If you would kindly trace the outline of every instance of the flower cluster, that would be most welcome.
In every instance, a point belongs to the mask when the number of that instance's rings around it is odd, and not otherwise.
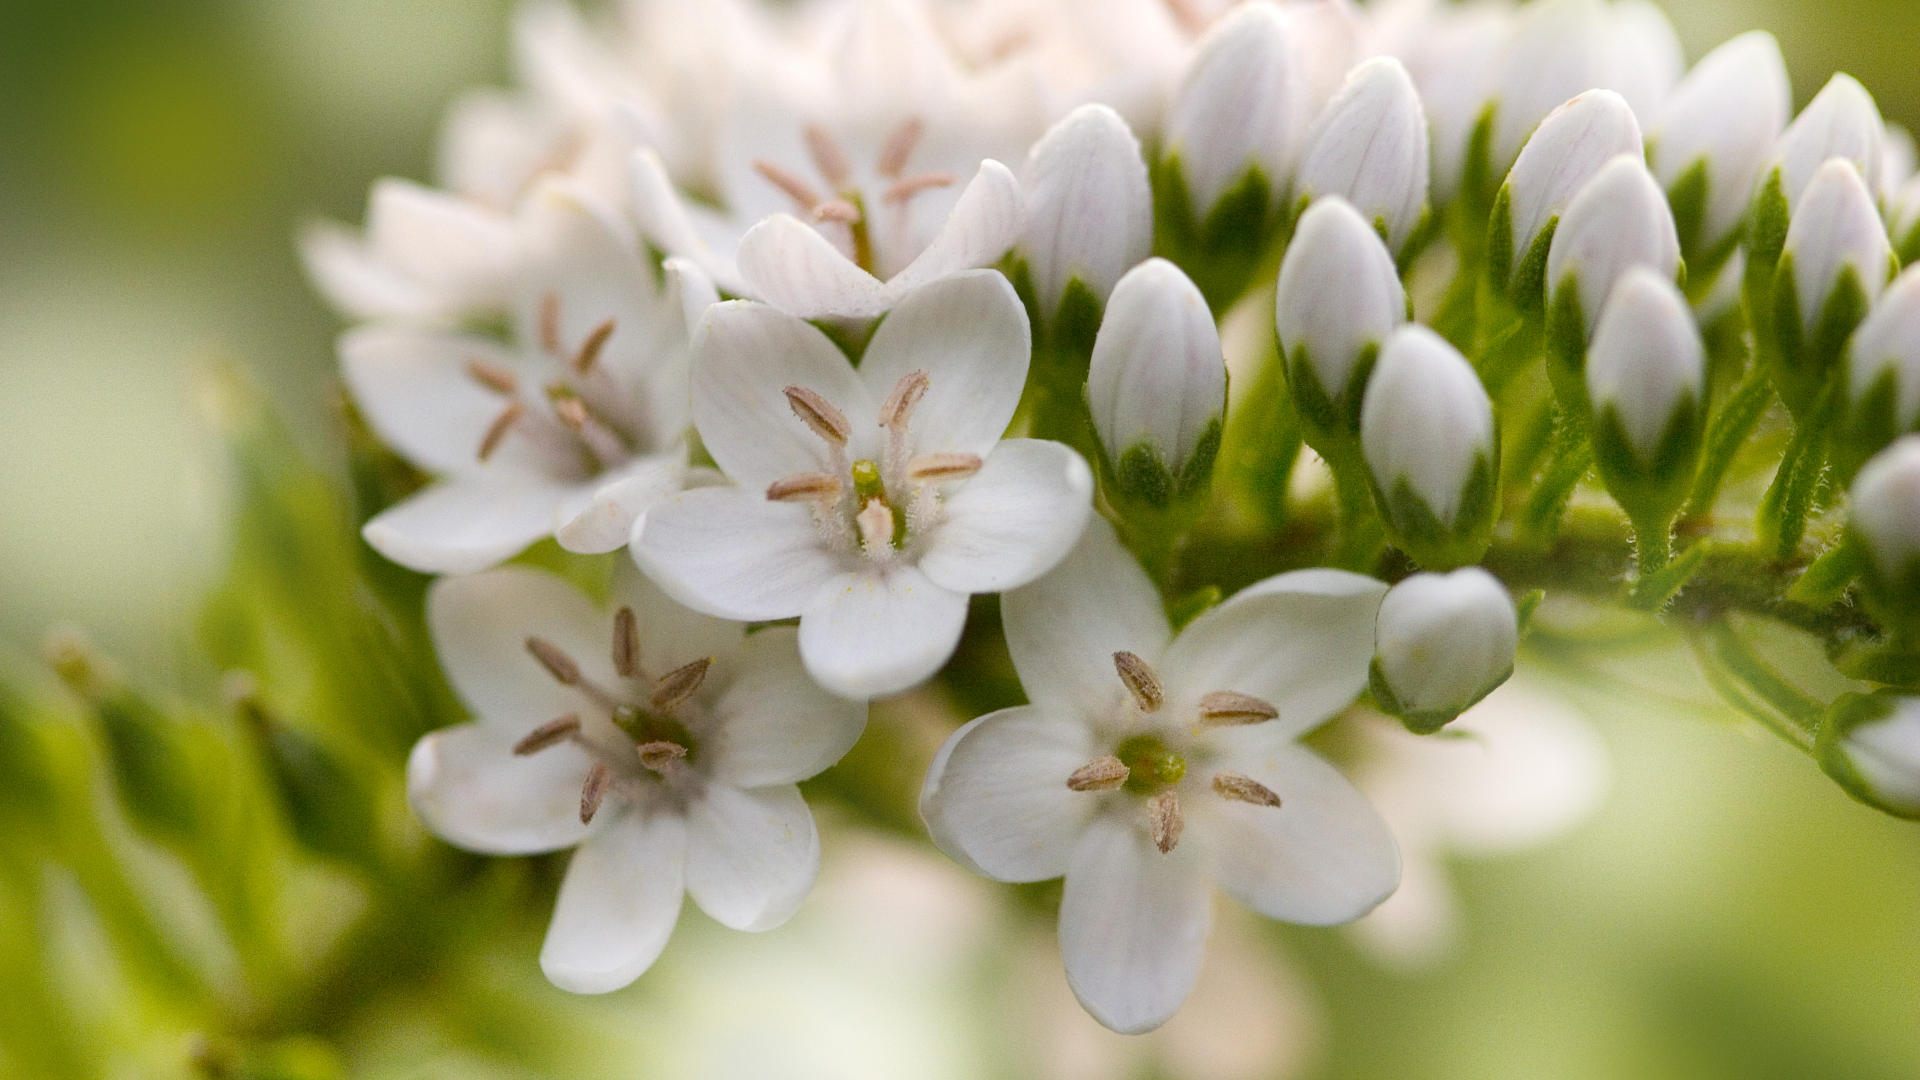
[[[1400,855],[1369,801],[1301,739],[1366,696],[1418,734],[1435,733],[1507,680],[1540,595],[1688,609],[1704,665],[1865,800],[1911,814],[1920,785],[1910,690],[1920,686],[1920,436],[1920,323],[1920,278],[1896,270],[1920,250],[1920,194],[1910,137],[1884,123],[1864,88],[1839,75],[1794,119],[1779,49],[1763,32],[1734,39],[1686,70],[1670,25],[1640,0],[1538,0],[1525,6],[1220,0],[829,0],[811,5],[635,0],[605,25],[542,1],[517,26],[518,87],[463,100],[448,121],[439,187],[376,184],[364,232],[320,226],[305,243],[313,279],[354,326],[339,345],[347,389],[372,431],[428,482],[366,523],[365,541],[393,562],[434,575],[429,622],[447,676],[478,721],[423,739],[408,766],[416,813],[450,843],[502,855],[576,847],[541,961],[557,986],[593,993],[630,983],[664,946],[685,892],[721,924],[757,931],[783,922],[812,886],[820,842],[795,784],[831,767],[860,735],[867,700],[920,687],[1000,625],[1026,703],[955,730],[931,764],[919,805],[935,843],[961,864],[1004,882],[1064,879],[1059,931],[1068,981],[1091,1015],[1118,1031],[1147,1031],[1173,1015],[1198,974],[1214,884],[1264,916],[1313,925],[1355,920],[1395,891]],[[1844,670],[1886,689],[1825,711],[1776,687],[1721,616],[1756,610],[1826,636]],[[502,563],[545,543],[619,565],[604,608],[552,575]],[[1757,525],[1731,526],[1719,495],[1758,479]],[[1754,446],[1780,452],[1773,484],[1751,475]]]

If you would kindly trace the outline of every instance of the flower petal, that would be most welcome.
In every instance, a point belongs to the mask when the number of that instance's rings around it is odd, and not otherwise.
[[[799,660],[796,628],[776,625],[752,633],[733,662],[732,682],[712,705],[717,729],[703,740],[702,752],[712,754],[711,775],[720,782],[744,788],[793,783],[813,777],[842,759],[863,732],[868,714],[864,705],[825,693],[807,676]]]
[[[578,693],[558,684],[527,651],[526,641],[531,635],[545,639],[573,659],[588,676],[604,681],[611,679],[610,637],[612,621],[571,585],[553,574],[524,567],[504,567],[484,573],[438,580],[427,590],[426,619],[434,647],[452,688],[469,710],[484,722],[509,728],[515,739],[540,724],[580,707]]]
[[[956,487],[942,503],[942,517],[929,534],[919,567],[936,583],[960,593],[995,592],[1027,584],[1057,565],[1076,544],[1091,514],[1092,474],[1082,457],[1063,444],[1039,440],[1015,439],[1002,442],[987,456],[980,472]]]
[[[630,550],[637,565],[671,597],[697,611],[741,622],[789,618],[805,610],[821,585],[841,570],[840,561],[822,545],[808,507],[769,500],[761,492],[737,487],[688,490],[656,503],[636,525],[637,535]]]
[[[362,534],[367,543],[390,560],[425,574],[468,574],[489,568],[553,532],[556,512],[567,490],[559,485],[527,481],[496,483],[470,479],[433,485],[376,516],[363,527]]]
[[[880,281],[852,261],[816,229],[783,212],[762,220],[742,237],[737,262],[749,293],[794,316],[807,319],[831,317],[870,318],[885,312],[891,297]]]
[[[968,269],[991,266],[1019,240],[1025,228],[1024,205],[1019,183],[1010,170],[995,159],[981,161],[978,171],[959,196],[942,227],[923,251],[886,283],[887,298],[899,298],[910,291]]]
[[[882,696],[907,690],[935,674],[957,647],[967,612],[967,596],[935,584],[915,566],[895,565],[880,571],[869,569],[842,573],[821,585],[801,616],[799,647],[807,672],[827,690],[851,698]]]
[[[1006,430],[1019,403],[1028,372],[1031,351],[1028,315],[1005,276],[991,270],[963,272],[908,294],[880,324],[862,357],[859,374],[874,400],[883,401],[902,378],[919,370],[927,376],[927,390],[911,414],[912,443],[921,452],[961,452],[987,456]]]
[[[1059,916],[1060,943],[1068,983],[1083,1006],[1098,1022],[1120,1033],[1135,1034],[1155,1029],[1171,1017],[1190,993],[1197,979],[1210,926],[1211,888],[1196,861],[1193,845],[1183,845],[1166,854],[1159,852],[1140,825],[1112,818],[1096,819],[1076,845],[1067,872]]]
[[[1257,583],[1195,620],[1173,641],[1164,658],[1161,673],[1166,680],[1169,706],[1184,710],[1211,691],[1234,691],[1260,698],[1278,707],[1279,719],[1265,724],[1289,738],[1310,730],[1353,702],[1365,686],[1374,648],[1375,617],[1387,586],[1369,577],[1332,570],[1309,570],[1285,574]]]
[[[1132,555],[1122,547],[1111,524],[1097,515],[1091,518],[1077,546],[1057,568],[1031,584],[1009,592],[1002,598],[1002,615],[1009,652],[1030,701],[1080,716],[1099,715],[1125,691],[1114,670],[1113,653],[1126,650],[1156,665],[1173,635],[1158,592]]]
[[[541,968],[555,986],[577,994],[605,993],[627,986],[647,970],[663,949],[677,921],[684,892],[684,867],[687,851],[687,825],[678,815],[625,808],[603,819],[577,849],[568,866],[540,957]]]
[[[1210,797],[1204,807],[1189,809],[1192,824],[1203,827],[1214,856],[1214,876],[1224,891],[1267,917],[1309,925],[1332,925],[1357,919],[1390,896],[1400,880],[1400,859],[1393,837],[1375,808],[1338,770],[1304,748],[1273,738],[1257,753],[1250,738],[1222,752],[1220,767],[1256,780],[1281,797],[1279,808]]]
[[[989,713],[955,732],[937,754],[920,796],[920,810],[937,845],[960,863],[984,875],[1006,882],[1038,882],[1064,875],[1079,836],[1102,800],[1096,794],[1070,790],[1066,779],[1097,756],[1091,731],[1075,717],[1030,705]]]
[[[742,931],[765,931],[781,925],[793,914],[812,887],[819,869],[820,845],[813,819],[798,789],[790,784],[744,791],[722,784],[713,784],[688,807],[687,889],[701,909],[724,926]]]
[[[355,329],[342,336],[338,350],[344,379],[357,407],[381,440],[419,467],[432,473],[470,475],[484,471],[496,475],[538,475],[545,472],[545,461],[527,441],[509,434],[483,464],[478,453],[488,431],[509,400],[482,385],[468,371],[475,360],[513,372],[521,366],[518,358],[487,339],[446,330],[378,324]]]
[[[708,240],[694,219],[692,210],[682,198],[669,176],[666,167],[654,150],[647,148],[637,152],[632,159],[632,205],[639,231],[658,248],[671,254],[691,260],[723,291],[744,296],[748,291],[733,260],[733,252],[720,250]]]
[[[591,762],[584,749],[565,743],[526,757],[515,756],[511,747],[527,733],[504,723],[469,723],[431,732],[416,743],[407,762],[407,793],[412,808],[428,830],[445,841],[467,850],[496,855],[523,855],[558,850],[578,843],[587,830],[580,820],[580,794]]]
[[[746,644],[747,628],[741,623],[701,613],[671,599],[658,584],[646,577],[631,560],[621,560],[614,568],[609,591],[608,608],[628,607],[635,612],[638,653],[643,669],[656,677],[701,658],[710,658],[722,666],[711,672],[706,685],[717,686],[715,679],[729,676],[729,669],[740,669],[744,663],[739,657]]]
[[[686,472],[685,450],[679,449],[665,454],[638,458],[614,472],[602,477],[581,493],[575,504],[562,509],[562,522],[554,534],[562,549],[585,554],[599,554],[615,551],[629,543],[635,521],[648,507],[679,490]]]

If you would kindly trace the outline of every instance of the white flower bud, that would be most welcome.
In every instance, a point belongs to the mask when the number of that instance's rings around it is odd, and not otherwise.
[[[1734,235],[1745,216],[1769,154],[1791,115],[1791,90],[1783,56],[1773,35],[1755,30],[1728,41],[1703,57],[1669,96],[1648,132],[1649,160],[1665,189],[1675,193],[1691,171],[1702,170],[1705,189],[1700,221],[1689,223],[1686,240],[1690,249],[1711,250]]]
[[[1040,310],[1045,316],[1057,312],[1070,281],[1077,278],[1103,303],[1123,273],[1151,254],[1153,230],[1152,194],[1140,144],[1123,119],[1111,109],[1098,104],[1080,106],[1056,124],[1034,147],[1021,180],[1027,208],[1027,231],[1019,251],[1029,267]]]
[[[1613,292],[1586,359],[1586,385],[1595,415],[1614,414],[1625,437],[1626,447],[1641,465],[1652,466],[1684,409],[1698,411],[1706,394],[1706,360],[1704,346],[1685,298],[1669,277],[1644,267],[1629,270]]]
[[[1359,404],[1365,373],[1358,370],[1363,355],[1384,345],[1389,335],[1407,319],[1407,299],[1392,256],[1376,230],[1346,200],[1329,196],[1317,201],[1302,214],[1280,270],[1276,290],[1275,324],[1292,394],[1315,435],[1357,434]]]
[[[1817,752],[1822,768],[1857,800],[1897,816],[1920,819],[1920,698],[1883,693],[1870,695],[1845,695],[1830,711],[1819,738]]]
[[[1812,335],[1847,271],[1851,271],[1869,303],[1880,295],[1887,282],[1894,254],[1871,194],[1860,172],[1850,160],[1832,159],[1820,167],[1795,208],[1785,242],[1782,271],[1790,261],[1798,311],[1803,331]]]
[[[1423,325],[1402,326],[1387,342],[1368,383],[1361,409],[1360,441],[1382,511],[1398,547],[1424,566],[1456,566],[1477,561],[1490,535],[1497,485],[1497,455],[1492,405],[1472,366],[1450,343]]]
[[[1680,266],[1680,242],[1666,196],[1638,153],[1620,155],[1609,161],[1569,204],[1551,243],[1545,276],[1555,309],[1577,297],[1586,335],[1592,334],[1617,283],[1634,267],[1649,267],[1672,281]],[[1561,291],[1571,288],[1575,291],[1563,300]]]
[[[1296,179],[1295,198],[1308,199],[1321,195],[1340,195],[1353,204],[1368,220],[1382,223],[1391,249],[1402,251],[1427,209],[1430,160],[1428,128],[1420,97],[1407,71],[1397,59],[1375,58],[1357,66],[1314,124]]]
[[[1920,583],[1920,435],[1904,435],[1872,459],[1860,471],[1849,492],[1850,522],[1854,535],[1865,547],[1869,569],[1875,572],[1883,585],[1897,586],[1902,598]],[[1920,620],[1920,609],[1909,608],[1910,617]]]
[[[1898,254],[1902,256],[1903,263],[1920,258],[1920,175],[1907,180],[1886,196],[1885,216],[1890,236]]]
[[[1916,168],[1920,166],[1920,151],[1911,132],[1904,125],[1891,121],[1885,123],[1882,147],[1880,178],[1874,189],[1884,198],[1904,185],[1915,176]]]
[[[1507,680],[1513,671],[1518,641],[1518,617],[1510,595],[1498,579],[1480,567],[1467,567],[1447,574],[1419,573],[1402,581],[1388,592],[1379,611],[1371,681],[1376,699],[1417,733],[1432,734]]]
[[[1881,180],[1885,126],[1873,98],[1857,80],[1843,73],[1835,75],[1783,133],[1772,155],[1770,172],[1776,168],[1787,205],[1796,208],[1822,165],[1832,158],[1849,160],[1870,185]]]
[[[1674,27],[1663,8],[1649,0],[1613,0],[1608,13],[1608,31],[1599,80],[1594,84],[1620,93],[1641,118],[1651,117],[1674,88],[1685,68],[1684,52]]]
[[[1495,129],[1493,133],[1492,164],[1497,169],[1513,161],[1528,138],[1550,112],[1578,93],[1602,84],[1603,51],[1610,46],[1607,13],[1603,0],[1538,0],[1513,14],[1514,25],[1501,62],[1495,90]]]
[[[1173,263],[1155,257],[1125,274],[1114,288],[1093,348],[1088,383],[1088,397],[1094,423],[1124,493],[1160,504],[1206,481],[1218,448],[1226,396],[1226,370],[1215,321],[1199,289]]]
[[[1850,404],[1856,409],[1863,407],[1884,381],[1887,385],[1895,430],[1904,431],[1920,427],[1920,268],[1909,268],[1894,281],[1857,329],[1850,342],[1847,385]]]
[[[1166,154],[1177,161],[1197,219],[1202,217],[1253,168],[1262,171],[1274,196],[1285,189],[1304,112],[1302,75],[1291,47],[1287,20],[1274,5],[1257,3],[1241,6],[1214,27],[1201,44],[1173,97],[1165,127]]]
[[[1493,219],[1490,252],[1496,274],[1511,287],[1536,255],[1534,249],[1543,231],[1561,215],[1569,203],[1613,156],[1643,152],[1640,127],[1626,101],[1612,91],[1594,90],[1572,99],[1549,115],[1521,151],[1500,192]],[[1528,295],[1537,282],[1525,281],[1518,284]]]

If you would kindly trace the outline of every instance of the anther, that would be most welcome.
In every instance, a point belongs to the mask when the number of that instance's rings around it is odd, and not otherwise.
[[[871,554],[891,549],[894,531],[894,516],[892,510],[881,498],[876,497],[867,501],[863,508],[855,517],[863,548]]]
[[[612,779],[611,769],[603,762],[597,760],[592,766],[585,780],[582,791],[580,806],[580,818],[583,824],[589,824],[598,811]]]
[[[915,408],[925,395],[930,386],[930,379],[923,370],[915,370],[900,378],[883,403],[879,412],[879,425],[897,432],[905,429]]]
[[[849,439],[852,429],[844,415],[823,397],[811,390],[797,386],[787,386],[784,392],[795,415],[821,438],[837,446],[845,446]]]
[[[982,459],[977,455],[969,453],[942,452],[918,456],[909,461],[906,468],[908,478],[916,482],[945,483],[969,478],[979,472],[983,465]]]
[[[1164,0],[1165,5],[1178,25],[1190,35],[1199,36],[1209,27],[1209,17],[1194,0]]]
[[[876,170],[881,176],[891,179],[899,176],[918,144],[924,132],[924,123],[919,117],[910,117],[892,130],[885,140],[876,162]]]
[[[823,128],[810,124],[805,126],[803,133],[809,154],[821,176],[837,189],[843,189],[847,186],[851,171],[847,158],[836,141]]]
[[[670,766],[672,762],[685,758],[688,752],[686,747],[670,741],[660,740],[641,744],[636,748],[641,764],[648,769],[657,773],[664,773]]]
[[[555,645],[543,638],[531,636],[525,640],[526,649],[549,673],[560,684],[570,686],[580,683],[581,673],[577,664]]]
[[[560,299],[557,293],[550,292],[543,297],[538,314],[538,330],[542,349],[550,355],[557,356],[562,352],[560,325]]]
[[[1212,777],[1211,786],[1216,793],[1227,799],[1267,807],[1278,808],[1283,804],[1280,796],[1271,789],[1251,778],[1238,773],[1222,772]]]
[[[622,607],[615,614],[611,653],[613,665],[618,675],[624,678],[631,678],[637,673],[639,656],[637,619],[631,607]]]
[[[822,198],[812,187],[799,177],[771,162],[757,159],[752,166],[757,173],[784,193],[802,208],[808,210],[822,202]]]
[[[589,418],[588,411],[583,401],[575,395],[554,395],[551,399],[553,412],[560,422],[576,435],[585,431]]]
[[[928,172],[900,179],[889,186],[882,196],[884,201],[890,204],[903,204],[924,191],[948,187],[954,184],[955,179],[952,174],[944,172]]]
[[[608,319],[595,327],[581,345],[572,362],[573,370],[580,375],[586,375],[594,368],[605,345],[615,330],[615,320]]]
[[[1141,711],[1148,713],[1156,712],[1164,704],[1164,689],[1158,677],[1147,663],[1135,654],[1123,650],[1112,654],[1116,671]]]
[[[822,222],[834,222],[842,224],[853,224],[861,219],[860,209],[852,203],[844,199],[830,199],[815,205],[811,212],[813,219]]]
[[[1114,790],[1124,785],[1131,771],[1119,758],[1109,755],[1084,765],[1068,777],[1067,786],[1072,790],[1080,792]]]
[[[713,662],[712,658],[702,658],[677,668],[662,677],[656,682],[649,701],[655,710],[670,711],[690,698],[702,685]]]
[[[770,501],[788,502],[803,501],[823,501],[837,497],[841,489],[840,482],[833,476],[817,473],[802,473],[776,480],[768,486],[767,497]]]
[[[1184,815],[1177,794],[1172,791],[1165,791],[1150,798],[1146,807],[1152,836],[1156,846],[1162,854],[1170,853],[1177,845],[1184,830]]]
[[[513,372],[499,365],[480,358],[472,358],[467,361],[466,370],[470,377],[488,389],[503,395],[515,395],[518,391],[518,379]]]
[[[497,449],[506,436],[525,414],[524,405],[517,400],[507,404],[486,429],[477,451],[478,460],[486,462]]]
[[[1214,691],[1203,696],[1199,704],[1200,724],[1204,726],[1230,726],[1254,724],[1276,719],[1279,714],[1275,706],[1259,698],[1232,691]]]
[[[516,756],[529,756],[568,740],[580,731],[581,723],[577,714],[566,714],[539,726],[514,744],[512,751]]]

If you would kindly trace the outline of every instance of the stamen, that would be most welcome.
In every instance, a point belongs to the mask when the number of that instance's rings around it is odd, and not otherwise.
[[[585,375],[592,371],[598,360],[600,354],[615,329],[615,320],[609,319],[594,328],[583,342],[571,363],[573,368],[578,375]]]
[[[636,748],[642,765],[652,771],[664,774],[672,763],[686,757],[688,752],[686,747],[670,741],[660,740],[641,744]]]
[[[813,207],[812,216],[816,221],[825,222],[829,221],[844,224],[852,224],[862,219],[859,208],[845,199],[830,199]]]
[[[930,386],[930,379],[924,370],[916,370],[902,377],[896,384],[882,405],[879,414],[879,425],[894,431],[903,431],[909,423],[913,411],[925,395]]]
[[[942,172],[929,172],[900,179],[889,186],[883,194],[883,201],[890,204],[903,204],[924,191],[948,187],[956,183],[953,174]]]
[[[570,394],[551,395],[553,411],[562,424],[576,434],[583,434],[589,420],[589,415],[583,400]]]
[[[1280,796],[1268,787],[1249,777],[1236,773],[1224,772],[1215,775],[1211,782],[1213,790],[1224,798],[1260,806],[1278,808],[1283,804]]]
[[[821,176],[837,189],[846,189],[851,171],[846,156],[836,141],[823,128],[809,123],[804,129],[803,133],[809,154]]]
[[[1148,799],[1147,810],[1150,828],[1155,845],[1162,854],[1170,853],[1177,845],[1184,830],[1184,815],[1177,794],[1172,791],[1165,791]]]
[[[821,196],[801,178],[771,162],[757,159],[752,166],[757,173],[788,196],[804,210],[809,210],[823,201]]]
[[[702,658],[673,670],[656,682],[650,700],[652,707],[661,711],[670,711],[690,698],[702,685],[713,662],[713,658]]]
[[[1130,769],[1118,758],[1110,755],[1098,759],[1076,770],[1067,780],[1067,786],[1072,790],[1081,792],[1113,790],[1125,785]]]
[[[1199,704],[1200,722],[1201,726],[1228,726],[1254,724],[1276,719],[1279,714],[1275,706],[1259,698],[1231,691],[1214,691],[1203,696]]]
[[[767,498],[771,501],[791,502],[798,501],[826,501],[837,497],[841,489],[839,481],[830,475],[815,473],[802,473],[777,480],[770,485],[767,491]]]
[[[977,474],[984,465],[980,456],[970,453],[942,452],[916,457],[907,463],[907,474],[910,479],[917,482],[944,483],[965,479]]]
[[[569,386],[556,382],[546,386],[546,393],[554,416],[566,429],[578,436],[592,455],[606,468],[628,460],[630,452],[622,437],[612,426],[595,414],[585,400]]]
[[[864,550],[872,555],[891,549],[895,531],[893,510],[880,498],[876,497],[869,500],[855,518]]]
[[[583,824],[589,824],[598,811],[612,779],[611,769],[603,762],[595,761],[587,776],[582,790],[580,806],[580,819]]]
[[[518,392],[518,378],[513,372],[501,366],[480,358],[472,358],[467,361],[466,370],[469,376],[482,385],[499,394],[511,396]]]
[[[581,723],[577,714],[567,714],[538,726],[513,746],[512,751],[516,756],[529,756],[568,740],[580,731]]]
[[[525,406],[517,400],[508,403],[498,416],[493,420],[483,435],[477,454],[479,460],[483,462],[488,460],[514,426],[521,420],[525,413]]]
[[[632,678],[638,671],[639,652],[637,619],[631,607],[622,607],[615,614],[612,644],[612,660],[617,674],[624,678]]]
[[[557,293],[550,292],[543,297],[538,314],[538,331],[541,345],[544,351],[550,355],[557,356],[562,352],[560,325],[560,299]]]
[[[819,394],[800,386],[787,386],[784,392],[795,415],[822,439],[836,446],[845,446],[850,438],[851,427],[843,414]]]
[[[881,176],[891,179],[898,177],[918,144],[924,132],[924,122],[918,117],[910,117],[894,128],[885,140],[876,162],[876,170]]]
[[[1164,0],[1165,5],[1181,29],[1194,36],[1200,36],[1208,27],[1208,16],[1194,0]]]
[[[543,638],[531,636],[525,640],[525,647],[556,681],[568,687],[580,684],[581,673],[577,664],[555,645]]]
[[[1134,653],[1121,651],[1112,654],[1117,673],[1141,711],[1148,713],[1156,712],[1164,704],[1164,690],[1160,681],[1149,665]]]

